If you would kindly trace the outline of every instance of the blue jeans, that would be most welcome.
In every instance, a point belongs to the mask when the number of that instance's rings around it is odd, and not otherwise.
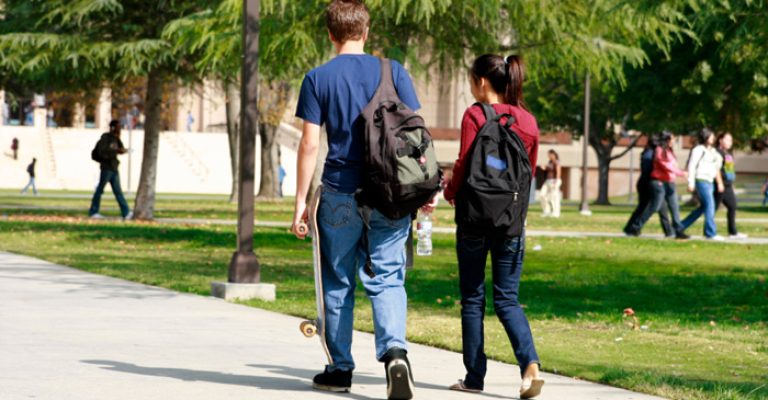
[[[122,217],[124,218],[129,214],[130,210],[122,191],[118,172],[106,169],[101,169],[100,179],[93,197],[89,211],[89,216],[99,213],[101,198],[106,184],[109,183],[115,196],[120,208]]]
[[[487,234],[483,235],[464,233],[460,226],[457,232],[457,250],[462,310],[461,309],[462,323],[463,360],[467,371],[465,382],[469,388],[483,389],[487,360],[484,350],[484,320],[486,304],[485,285],[485,269],[488,252],[491,252],[493,281],[493,302],[495,311],[505,330],[513,348],[522,375],[529,364],[539,362],[528,321],[518,301],[518,293],[523,264],[525,240],[524,236],[507,239],[504,235]]]
[[[652,197],[649,204],[645,209],[641,216],[636,220],[633,226],[633,230],[637,232],[641,229],[652,215],[659,211],[666,201],[671,218],[672,228],[677,235],[683,234],[685,229],[680,220],[678,201],[674,182],[666,182],[658,180],[651,180]]]
[[[696,190],[700,200],[700,206],[691,212],[682,222],[683,227],[686,229],[692,225],[702,214],[705,216],[704,231],[704,236],[710,238],[717,235],[717,231],[714,217],[715,216],[714,186],[712,182],[702,181],[696,180]]]
[[[410,227],[410,216],[394,221],[374,210],[370,218],[370,228],[368,232],[369,248],[375,276],[372,278],[364,272],[366,257],[362,241],[363,221],[358,212],[354,194],[343,194],[324,187],[317,215],[320,240],[326,319],[326,340],[333,363],[328,370],[352,370],[355,366],[351,351],[353,328],[354,291],[356,286],[355,273],[359,277],[372,304],[375,335],[376,357],[380,360],[390,348],[397,347],[407,350],[406,331],[407,295],[404,287],[406,258],[405,245]]]

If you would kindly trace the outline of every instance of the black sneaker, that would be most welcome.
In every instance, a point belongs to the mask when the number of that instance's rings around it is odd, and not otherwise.
[[[690,236],[686,234],[681,232],[682,233],[677,233],[675,236],[676,239],[682,240],[686,240],[690,239]]]
[[[391,348],[385,355],[381,361],[385,362],[385,369],[387,381],[387,398],[390,400],[408,400],[413,399],[414,385],[411,367],[406,355],[406,350],[399,348]]]
[[[349,392],[351,388],[352,371],[335,370],[331,372],[328,371],[328,367],[326,366],[325,371],[315,376],[313,380],[313,388],[326,391],[335,392]]]

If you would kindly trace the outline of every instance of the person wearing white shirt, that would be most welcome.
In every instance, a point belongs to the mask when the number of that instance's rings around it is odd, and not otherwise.
[[[688,161],[688,191],[697,193],[700,200],[700,206],[691,212],[681,223],[686,230],[703,214],[705,218],[704,229],[705,238],[718,241],[725,240],[722,236],[718,235],[714,217],[715,216],[714,185],[716,183],[718,192],[724,192],[724,185],[720,171],[723,163],[723,158],[714,146],[716,135],[709,129],[705,128],[698,134],[699,144],[692,151]]]

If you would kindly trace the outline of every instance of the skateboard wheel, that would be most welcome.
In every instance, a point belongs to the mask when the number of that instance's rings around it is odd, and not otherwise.
[[[317,332],[317,327],[313,321],[303,321],[300,325],[300,329],[303,335],[308,338],[313,337]]]
[[[307,224],[303,223],[300,223],[297,227],[298,232],[304,235],[308,234],[309,230]]]

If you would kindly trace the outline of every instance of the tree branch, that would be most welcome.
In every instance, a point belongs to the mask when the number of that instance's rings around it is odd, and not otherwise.
[[[637,143],[644,134],[639,134],[641,135],[638,135],[633,139],[625,150],[618,154],[609,158],[612,161],[622,157],[636,146]]]

